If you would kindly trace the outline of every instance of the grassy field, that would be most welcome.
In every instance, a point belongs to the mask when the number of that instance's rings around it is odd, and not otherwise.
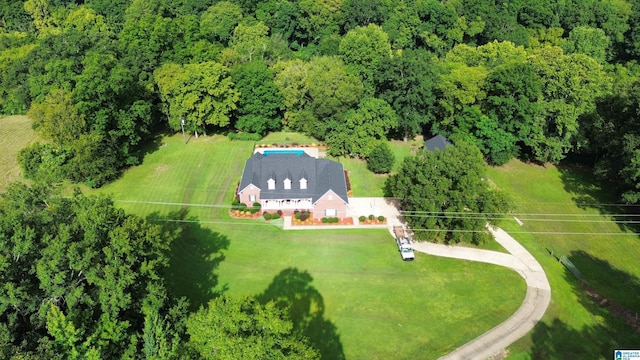
[[[524,226],[520,227],[513,221],[504,222],[503,227],[524,245],[541,263],[545,269],[552,288],[552,302],[543,320],[530,334],[511,348],[512,358],[558,358],[611,358],[614,349],[637,348],[640,343],[640,336],[605,309],[596,305],[585,293],[576,278],[548,253],[548,249],[553,249],[557,256],[566,255],[583,274],[583,280],[602,296],[635,312],[640,312],[640,267],[636,264],[640,255],[640,240],[627,229],[627,224],[615,222],[637,218],[607,216],[607,214],[621,214],[621,209],[616,206],[606,205],[616,202],[592,178],[588,172],[578,168],[530,165],[515,160],[502,167],[491,169],[489,178],[511,195]]]
[[[385,181],[388,175],[384,174],[375,174],[368,170],[366,161],[364,160],[345,157],[333,158],[340,162],[349,173],[350,181],[354,196],[361,197],[380,197],[384,195],[383,190]],[[417,141],[412,140],[406,143],[399,141],[393,141],[389,142],[390,147],[395,157],[394,172],[399,170],[405,157],[410,156],[422,145]]]
[[[307,335],[326,358],[369,359],[436,358],[479,335],[508,317],[520,304],[524,296],[525,283],[516,273],[489,265],[418,255],[415,262],[402,263],[387,230],[369,230],[283,231],[276,226],[259,221],[230,219],[225,206],[230,203],[245,160],[251,154],[252,142],[232,142],[221,136],[203,137],[184,145],[180,135],[164,139],[157,150],[147,155],[141,165],[127,170],[120,179],[98,191],[113,195],[117,205],[163,224],[183,233],[183,239],[172,248],[171,267],[167,277],[169,284],[178,293],[189,297],[195,307],[205,303],[216,294],[257,295],[263,300],[288,298],[293,300],[292,316],[296,325]]]
[[[16,158],[19,151],[37,139],[37,137],[32,128],[30,120],[25,116],[9,116],[0,119],[0,152],[2,159],[0,166],[0,192],[4,191],[10,182],[20,179],[21,170]]]

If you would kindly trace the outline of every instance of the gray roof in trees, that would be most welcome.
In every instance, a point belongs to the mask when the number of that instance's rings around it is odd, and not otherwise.
[[[260,199],[288,199],[311,198],[314,203],[329,190],[333,190],[343,201],[348,202],[346,182],[342,164],[328,159],[316,159],[305,153],[300,155],[294,154],[270,154],[266,156],[260,153],[256,153],[246,161],[239,187],[239,192],[252,184],[261,189]],[[267,182],[270,178],[275,180],[275,190],[269,190]],[[291,180],[291,189],[284,189],[284,181],[287,178]],[[307,189],[300,189],[300,181],[303,178],[307,180]]]
[[[452,144],[448,141],[448,139],[443,136],[439,135],[437,135],[424,142],[424,148],[432,152],[436,150],[439,150],[444,151],[445,147]]]

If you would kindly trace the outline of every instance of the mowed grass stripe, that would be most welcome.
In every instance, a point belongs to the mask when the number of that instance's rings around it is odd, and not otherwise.
[[[141,166],[131,168],[124,172],[121,180],[105,186],[100,192],[112,194],[115,199],[128,200],[133,194],[136,199],[149,201],[186,203],[219,204],[230,203],[230,194],[240,177],[240,169],[237,174],[228,172],[242,165],[238,160],[250,156],[252,144],[245,142],[232,143],[222,136],[204,137],[190,140],[189,144],[184,144],[181,136],[165,137],[159,150],[148,155]],[[127,210],[148,214],[150,210],[166,214],[167,210],[173,206],[140,204],[122,204]],[[207,215],[205,219],[221,213],[216,209],[192,209],[193,215]],[[169,211],[176,211],[175,207]]]

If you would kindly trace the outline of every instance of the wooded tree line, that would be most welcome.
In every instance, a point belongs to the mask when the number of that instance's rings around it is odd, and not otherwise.
[[[367,158],[379,139],[439,134],[477,144],[488,163],[501,164],[516,156],[535,161],[557,162],[572,154],[592,162],[598,174],[618,184],[623,201],[638,202],[640,158],[636,86],[640,72],[636,62],[640,53],[640,0],[501,1],[279,0],[254,1],[94,0],[10,0],[0,5],[0,109],[4,114],[28,113],[47,143],[32,146],[20,155],[27,174],[57,179],[65,177],[97,187],[115,177],[122,168],[139,162],[141,146],[163,128],[178,130],[184,120],[186,130],[194,133],[241,132],[244,138],[255,139],[273,130],[286,129],[304,132],[328,143],[333,154]]]

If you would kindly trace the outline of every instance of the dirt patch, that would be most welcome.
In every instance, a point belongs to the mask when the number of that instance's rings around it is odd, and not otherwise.
[[[612,302],[599,294],[592,289],[587,286],[584,282],[581,282],[581,286],[582,288],[592,301],[601,307],[608,308],[611,313],[616,316],[623,319],[625,323],[632,327],[636,332],[640,333],[640,319],[637,313],[630,310],[617,304]]]
[[[154,172],[157,174],[160,174],[165,173],[168,169],[169,171],[169,166],[167,165],[159,165],[155,168]]]

